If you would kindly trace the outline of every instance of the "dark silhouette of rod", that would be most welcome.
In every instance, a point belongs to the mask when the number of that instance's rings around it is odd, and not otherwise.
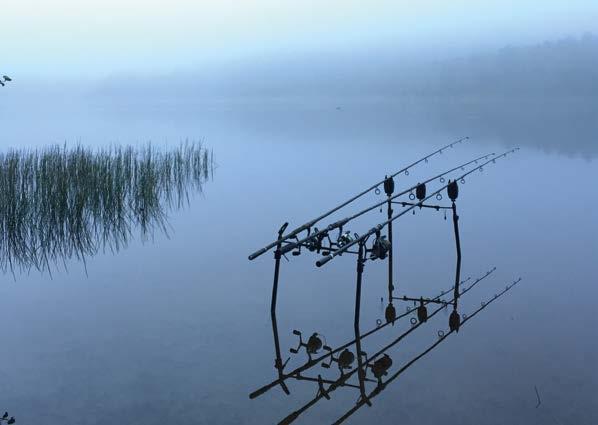
[[[308,242],[320,235],[328,233],[331,231],[342,227],[352,220],[380,207],[397,198],[413,191],[420,183],[417,184],[394,195],[389,197],[385,200],[379,202],[352,215],[337,221],[331,224],[325,228],[309,235],[303,239],[289,243],[282,248],[282,253],[285,254],[296,248],[302,244]],[[484,160],[496,154],[490,153],[479,157],[459,165],[423,181],[422,183],[426,184],[435,180],[443,177],[455,171],[466,167],[481,160]],[[392,217],[387,220],[388,224],[393,221]],[[418,206],[423,203],[423,201],[414,205]],[[477,166],[472,171],[478,168]]]
[[[419,322],[400,335],[392,342],[377,352],[372,356],[367,359],[369,363],[384,354],[385,351],[397,344],[407,336],[413,332],[426,322]],[[290,414],[278,424],[288,424],[294,421],[302,413],[314,405],[320,400],[326,396],[321,393],[317,393],[319,394],[303,406]],[[347,381],[349,377],[358,372],[359,368],[357,368],[348,372],[344,375],[340,377],[338,381],[330,386],[326,391],[326,395],[329,395],[330,393],[343,386],[343,383]],[[479,278],[468,287],[464,289],[460,295],[463,295],[470,290],[495,270],[494,268],[483,276]],[[358,402],[359,405],[368,404],[370,395],[363,397],[362,396]],[[443,309],[444,307],[440,306],[428,317],[431,318]],[[360,373],[365,373],[362,369]]]
[[[378,232],[385,226],[404,215],[408,212],[414,209],[418,205],[413,205],[404,210],[400,213],[381,223],[364,234],[343,246],[337,250],[317,260],[316,264],[319,268],[324,265],[337,256],[341,255],[353,246],[368,238],[370,236]],[[472,173],[476,170],[482,170],[484,166],[496,161],[497,159],[505,157],[509,154],[514,152],[520,148],[515,148],[493,158],[467,172],[458,177],[457,180],[461,180]],[[448,187],[448,183],[422,200],[421,203],[440,193]]]
[[[288,379],[294,378],[302,372],[316,365],[323,360],[355,344],[356,340],[352,340],[335,349],[309,361],[305,364],[283,375],[282,377],[267,384],[256,390],[249,395],[250,399],[253,399],[263,394],[273,388],[281,382]],[[367,337],[382,330],[390,324],[390,321],[374,328],[360,335],[362,340]],[[397,321],[411,314],[417,310],[416,307],[409,309],[404,313],[398,316],[395,321]],[[454,287],[451,287],[432,299],[432,301],[439,299],[453,291]],[[481,280],[496,270],[496,266],[494,268],[487,272],[486,275],[477,281]],[[472,278],[468,278],[460,283],[465,283]],[[425,299],[424,305],[428,303]]]
[[[286,241],[296,236],[300,233],[313,227],[315,224],[358,199],[362,196],[374,190],[379,186],[385,182],[383,180],[373,185],[346,201],[328,211],[312,220],[294,229],[282,237],[282,241]],[[464,137],[449,144],[437,150],[414,162],[393,174],[390,177],[394,177],[402,173],[406,172],[413,167],[423,162],[427,162],[432,157],[451,147],[470,139],[468,137]],[[252,260],[258,257],[274,247],[278,244],[278,240],[276,240],[262,248],[251,254],[248,258]]]
[[[376,388],[368,395],[368,399],[370,400],[381,393],[388,385],[402,374],[406,370],[423,357],[435,348],[447,338],[451,334],[457,331],[451,330],[440,335],[438,341],[437,341],[407,363],[396,372],[388,378],[385,382],[378,384]],[[514,286],[522,280],[519,278],[510,285],[507,285],[505,289],[496,295],[487,302],[481,304],[481,306],[463,320],[461,326],[468,322],[480,312],[489,306],[494,301],[500,297]],[[346,420],[364,405],[366,401],[359,400],[353,408],[352,408],[334,423],[334,425],[340,424]]]

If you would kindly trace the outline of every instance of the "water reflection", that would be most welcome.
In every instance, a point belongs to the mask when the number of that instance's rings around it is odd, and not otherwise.
[[[399,320],[410,316],[411,327],[397,336],[389,343],[370,355],[358,347],[364,339],[385,329],[395,321],[388,321],[373,328],[362,334],[358,333],[356,338],[334,348],[324,344],[323,336],[314,331],[306,342],[301,331],[293,329],[293,334],[298,337],[298,346],[289,350],[294,355],[304,352],[307,358],[303,364],[287,372],[282,372],[291,358],[283,362],[279,356],[274,363],[283,367],[279,368],[279,378],[251,393],[250,398],[256,398],[279,384],[288,395],[288,388],[285,381],[290,380],[313,382],[318,386],[315,397],[282,419],[278,424],[288,424],[293,422],[322,399],[330,400],[333,392],[339,389],[353,389],[361,393],[357,403],[333,423],[338,424],[345,421],[364,405],[372,405],[371,400],[386,389],[388,385],[419,360],[435,348],[457,330],[438,330],[438,339],[421,352],[399,367],[393,367],[394,362],[388,351],[440,312],[446,309],[456,299],[442,300],[444,296],[451,293],[455,287],[451,287],[437,296],[423,302],[420,306],[407,307],[406,312],[398,316],[395,320]],[[506,285],[504,289],[479,306],[468,315],[463,315],[461,326],[465,325],[472,318],[520,282],[520,278]],[[494,267],[465,287],[459,292],[459,296],[464,295],[489,276],[497,269]],[[441,305],[433,310],[425,321],[416,316],[420,307],[435,303]],[[330,370],[334,363],[338,372],[329,376],[323,376],[326,370]],[[276,339],[279,339],[275,316],[273,316],[273,327]],[[464,284],[472,278],[468,278],[460,283]],[[360,365],[355,365],[358,358]]]
[[[393,177],[405,171],[401,170],[346,201],[329,211],[286,234],[287,222],[279,229],[277,240],[250,255],[251,261],[274,247],[275,262],[271,306],[271,317],[275,356],[274,366],[279,378],[250,393],[251,400],[262,395],[276,386],[280,386],[286,394],[291,394],[286,382],[290,379],[317,383],[316,396],[281,420],[279,424],[290,424],[322,399],[331,399],[331,393],[343,387],[359,391],[358,403],[333,423],[342,423],[364,405],[372,405],[371,401],[413,364],[435,348],[450,335],[458,332],[461,327],[490,304],[508,291],[522,279],[517,279],[468,315],[457,312],[459,299],[496,270],[492,269],[464,288],[469,279],[461,280],[461,252],[457,200],[459,196],[459,186],[475,171],[479,171],[514,153],[517,148],[499,155],[491,154],[462,164],[395,194],[395,183]],[[288,350],[294,355],[304,352],[308,359],[290,372],[285,371],[290,360],[282,356],[276,309],[281,257],[291,251],[295,257],[301,255],[301,247],[310,252],[323,255],[315,264],[320,268],[341,254],[357,256],[353,328],[355,338],[333,349],[319,331],[304,332],[296,329],[292,332],[298,339],[297,344]],[[393,269],[393,242],[392,222],[417,209],[451,211],[456,253],[455,279],[453,287],[432,298],[421,296],[415,297],[395,296]],[[384,261],[388,264],[388,302],[385,312],[386,324],[379,320],[376,327],[362,334],[360,325],[362,288],[365,264]],[[449,305],[453,308],[448,321],[448,330],[438,330],[438,340],[392,373],[393,359],[388,351],[443,310],[448,311]],[[378,186],[383,184],[386,200],[339,220],[320,230],[314,227],[320,220],[347,206],[360,197],[372,191],[379,191]],[[411,327],[372,354],[367,351],[362,343],[365,338],[377,333],[407,316],[411,316]],[[347,224],[359,216],[386,205],[387,219],[361,235],[343,231]],[[322,371],[313,371],[318,364],[325,369],[330,369],[333,363],[338,367],[337,377],[323,376]],[[395,301],[414,304],[405,313],[397,316]],[[445,191],[451,205],[431,205],[430,200],[442,201]],[[428,191],[426,185],[439,180],[442,187]],[[446,182],[445,177],[460,169],[462,174]],[[412,202],[399,201],[397,198],[408,194]],[[415,162],[407,168],[427,160],[434,153]],[[404,208],[397,213],[393,208],[396,204]],[[331,232],[338,229],[336,241],[331,236]],[[429,305],[438,305],[432,312],[428,312]],[[308,233],[303,239],[297,235],[304,232]],[[449,293],[453,298],[443,299]]]
[[[212,170],[212,154],[199,143],[184,143],[172,150],[161,150],[149,145],[142,148],[122,147],[94,150],[80,146],[73,149],[58,146],[33,150],[13,150],[0,155],[0,266],[3,271],[18,269],[27,270],[32,267],[49,271],[51,266],[73,257],[82,260],[106,248],[116,251],[127,245],[137,227],[143,237],[151,237],[156,230],[168,231],[168,211],[185,206],[191,193],[201,192],[203,183],[210,177]]]

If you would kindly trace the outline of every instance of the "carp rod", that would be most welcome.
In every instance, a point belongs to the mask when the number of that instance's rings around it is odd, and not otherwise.
[[[356,244],[362,244],[366,239],[375,234],[380,232],[385,226],[409,212],[427,200],[439,194],[444,190],[448,188],[451,183],[448,183],[440,188],[417,203],[408,207],[400,213],[375,226],[364,234],[342,246],[337,250],[323,257],[316,261],[316,266],[320,267],[324,265],[334,258],[341,255]],[[514,148],[489,160],[456,178],[455,181],[459,180],[463,182],[466,177],[475,171],[478,170],[482,171],[484,166],[494,162],[498,159],[503,158],[512,153],[516,152],[520,148]]]
[[[389,178],[387,176],[385,179],[369,187],[351,198],[312,220],[296,228],[285,235],[282,236],[281,239],[272,242],[248,256],[248,260],[253,260],[276,246],[282,240],[283,242],[295,237],[300,233],[306,230],[308,230],[318,222],[327,217],[368,193],[377,188]],[[469,137],[464,137],[444,146],[416,161],[391,175],[391,178],[403,173],[408,174],[408,170],[417,165],[423,162],[428,162],[429,159],[445,150],[463,142],[464,141],[469,140]]]
[[[258,397],[278,385],[289,379],[296,379],[300,373],[311,368],[320,362],[356,343],[354,339],[316,358],[309,360],[303,365],[287,373],[280,372],[279,378],[267,384],[256,390],[249,395],[250,400]],[[396,317],[394,321],[388,321],[362,334],[361,340],[381,330],[416,311],[417,307],[407,308],[406,311]],[[435,303],[448,293],[453,292],[454,287],[451,287],[433,298],[429,299],[424,299],[424,305],[431,303]],[[485,276],[477,280],[476,283],[494,271],[497,268],[495,267],[487,272]],[[275,365],[283,364],[281,358],[276,360]],[[472,279],[468,277],[459,283],[463,284]],[[276,320],[273,325],[277,331]]]
[[[288,244],[282,247],[281,254],[285,254],[292,250],[312,241],[317,239],[319,237],[324,236],[335,229],[341,228],[349,222],[373,210],[386,204],[390,201],[413,191],[417,189],[417,186],[424,185],[437,179],[442,179],[448,174],[460,169],[463,169],[468,166],[479,161],[486,160],[490,157],[495,156],[495,153],[490,153],[476,158],[465,163],[461,164],[439,174],[400,192],[385,199],[352,215],[337,221],[324,228],[313,233],[302,239],[295,242],[287,242]],[[421,202],[414,205],[419,206]],[[479,167],[477,167],[472,170],[473,171]]]
[[[343,375],[334,383],[324,390],[319,392],[315,397],[303,406],[290,414],[285,418],[279,422],[279,425],[286,425],[291,423],[298,418],[300,414],[304,412],[310,408],[323,398],[329,398],[329,394],[339,388],[345,386],[346,381],[354,374],[358,372],[359,368],[356,368]],[[426,322],[419,322],[413,324],[411,328],[401,334],[392,342],[382,349],[377,352],[372,356],[367,359],[366,369],[369,363],[382,355],[387,350],[398,343]],[[473,288],[479,282],[492,273],[497,268],[493,268],[462,291],[460,295],[463,295]],[[432,312],[428,318],[429,320],[431,318],[441,311],[444,307],[441,306]],[[370,395],[362,398],[357,403],[369,404]],[[361,352],[357,355],[361,356]]]
[[[425,350],[412,359],[386,380],[386,382],[379,382],[377,386],[368,396],[368,400],[380,394],[387,386],[390,383],[397,378],[417,361],[426,355],[446,339],[450,335],[456,331],[454,330],[450,330],[447,332],[439,331],[438,335],[439,339]],[[511,283],[511,285],[506,285],[505,289],[497,294],[487,302],[481,302],[481,306],[468,316],[463,319],[462,325],[466,323],[496,300],[503,295],[522,280],[521,277]],[[342,423],[352,415],[367,402],[364,400],[359,400],[354,407],[332,424],[337,425]]]

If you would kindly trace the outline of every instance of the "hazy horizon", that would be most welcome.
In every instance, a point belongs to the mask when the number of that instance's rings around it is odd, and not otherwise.
[[[296,424],[332,423],[358,401],[360,385],[376,396],[372,407],[359,410],[347,423],[420,425],[589,424],[598,424],[598,342],[591,332],[596,320],[598,229],[594,178],[598,172],[598,0],[444,1],[374,0],[246,0],[14,0],[0,7],[0,241],[4,327],[0,325],[2,408],[20,424],[264,425],[300,414]],[[296,238],[312,237],[281,262],[279,292],[273,291],[273,252],[248,262],[248,255],[274,240],[283,222],[294,228],[311,222]],[[392,306],[398,315],[427,297],[446,297],[435,318],[413,312],[390,326]],[[290,371],[331,347],[340,351],[331,368],[314,364],[299,377]],[[355,355],[351,371],[356,371],[363,351],[371,364],[345,382],[340,357],[344,346]],[[494,274],[465,296],[451,299],[460,280],[472,282],[496,267]],[[277,386],[253,400],[248,395],[278,376],[287,373],[288,396]],[[308,221],[368,187],[363,196],[319,221]],[[378,182],[394,172],[397,198],[392,204]],[[442,343],[458,317],[476,318]],[[334,391],[330,401],[302,406],[323,390]],[[324,268],[315,265],[326,251],[339,255]],[[388,376],[381,375],[389,360],[376,364],[376,352],[392,357]],[[362,240],[358,252],[343,252],[350,238]],[[498,293],[520,277],[524,280],[498,301]],[[405,366],[410,369],[392,384],[387,379]],[[441,342],[431,353],[411,364],[417,354]],[[416,207],[425,180],[429,198]],[[322,241],[313,239],[317,228],[330,230]],[[276,318],[271,314],[271,294],[277,293]],[[401,334],[406,337],[397,347],[386,346]],[[376,331],[358,344],[359,334]],[[388,216],[395,214],[391,233]]]
[[[3,72],[28,77],[79,79],[93,79],[123,74],[148,75],[190,71],[207,67],[227,67],[275,58],[357,51],[395,51],[402,55],[444,59],[511,45],[527,45],[574,36],[593,31],[598,20],[598,4],[590,0],[561,1],[555,0],[543,1],[523,0],[514,5],[496,0],[481,2],[428,0],[420,2],[381,0],[365,4],[359,0],[318,2],[312,0],[300,2],[265,0],[238,2],[230,0],[220,2],[177,0],[165,3],[158,0],[144,1],[91,0],[83,3],[72,0],[58,0],[50,3],[38,0],[23,0],[3,5],[1,16]]]

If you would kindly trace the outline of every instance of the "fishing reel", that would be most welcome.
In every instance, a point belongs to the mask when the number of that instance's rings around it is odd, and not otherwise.
[[[391,248],[391,244],[389,240],[386,239],[386,236],[381,236],[379,232],[377,232],[376,237],[370,250],[370,260],[382,259],[382,260],[386,258]]]
[[[293,334],[299,337],[299,343],[297,348],[291,348],[290,352],[296,355],[303,346],[310,360],[312,355],[317,353],[323,348],[323,344],[322,335],[315,332],[308,338],[307,342],[303,341],[301,332],[297,330],[293,330]]]
[[[352,242],[360,236],[356,233],[355,232],[352,236],[350,231],[347,231],[343,232],[342,226],[339,230],[339,235],[336,243],[339,248],[340,248]]]
[[[324,362],[322,363],[322,367],[326,368],[330,368],[332,362],[336,362],[341,373],[344,374],[344,370],[352,369],[352,365],[355,360],[355,355],[349,349],[345,349],[337,356],[339,357],[330,356],[330,360],[328,363]],[[324,350],[332,352],[332,350],[329,346],[323,346]]]
[[[327,237],[328,237],[328,232],[325,232],[318,234],[319,231],[317,227],[314,227],[314,233],[317,234],[313,236],[306,242],[306,246],[309,251],[312,252],[316,251],[319,254],[323,247],[322,244],[323,240]]]

